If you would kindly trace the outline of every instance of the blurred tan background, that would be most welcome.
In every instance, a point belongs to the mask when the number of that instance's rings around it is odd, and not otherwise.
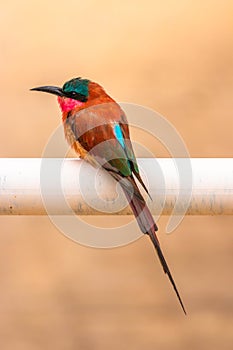
[[[232,99],[233,77],[232,17],[233,1],[148,1],[59,1],[40,1],[36,2],[9,0],[0,4],[0,90],[1,102],[0,157],[40,157],[48,138],[60,121],[60,113],[54,97],[28,92],[31,87],[49,84],[60,85],[74,76],[86,77],[101,83],[117,101],[133,102],[155,109],[171,121],[183,137],[192,157],[232,157]],[[164,217],[159,220],[161,242],[188,311],[188,316],[184,317],[166,277],[162,272],[149,240],[145,237],[125,247],[111,250],[97,250],[75,244],[58,232],[47,217],[1,217],[0,292],[0,347],[5,350],[18,349],[147,349],[233,349],[233,278],[232,274],[233,254],[233,217],[187,217],[171,236],[163,234],[168,218]],[[133,132],[133,138],[143,143],[148,143],[157,156],[168,156],[155,139],[151,141],[142,133]],[[101,225],[101,217],[92,221]],[[118,223],[126,219],[117,217]]]

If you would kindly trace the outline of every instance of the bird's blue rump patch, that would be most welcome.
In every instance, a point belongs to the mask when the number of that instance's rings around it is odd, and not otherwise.
[[[115,124],[114,127],[114,133],[118,141],[122,147],[123,148],[125,148],[125,144],[124,139],[121,128],[119,124]]]

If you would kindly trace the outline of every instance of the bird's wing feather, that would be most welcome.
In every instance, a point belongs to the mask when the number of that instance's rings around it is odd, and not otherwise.
[[[123,176],[131,176],[133,171],[139,172],[135,157],[129,137],[128,126],[122,116],[124,113],[116,103],[108,103],[94,106],[88,108],[74,113],[66,120],[73,132],[77,141],[81,144],[83,148],[95,157],[99,161],[102,166],[108,170],[115,171]]]
[[[132,172],[134,174],[146,192],[149,194],[147,189],[141,178],[130,138],[128,123],[125,113],[116,102],[112,102],[93,106],[83,110],[73,113],[66,121],[73,132],[76,139],[86,151],[90,152],[101,165],[108,171],[114,171],[123,176],[132,176]]]

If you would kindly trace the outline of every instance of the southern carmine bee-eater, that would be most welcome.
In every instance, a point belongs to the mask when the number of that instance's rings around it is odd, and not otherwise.
[[[161,249],[161,247],[155,232],[158,230],[157,226],[145,201],[139,190],[135,178],[137,179],[147,193],[149,193],[141,178],[130,138],[129,129],[126,116],[124,112],[121,108],[104,90],[100,85],[87,79],[83,79],[79,77],[70,80],[64,84],[62,88],[53,86],[44,86],[34,88],[30,90],[40,91],[56,95],[62,112],[62,119],[64,127],[65,137],[70,145],[80,157],[95,166],[100,166],[108,172],[121,186],[141,230],[144,234],[148,234],[156,250],[164,271],[168,276],[177,296],[184,313],[186,314],[184,306],[170,271]]]

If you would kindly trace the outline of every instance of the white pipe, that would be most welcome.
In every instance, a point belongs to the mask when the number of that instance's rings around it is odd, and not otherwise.
[[[51,214],[70,214],[72,209],[77,215],[95,215],[105,213],[125,215],[132,214],[130,208],[126,204],[124,195],[116,195],[116,182],[103,171],[98,171],[81,160],[68,159],[64,160],[58,158],[50,159],[29,159],[8,158],[0,160],[0,215],[45,215],[47,210]],[[166,159],[147,159],[138,159],[143,179],[147,184],[153,201],[148,199],[148,204],[153,214],[171,215],[172,210],[175,215],[185,214],[194,215],[233,215],[233,158],[224,158]],[[176,202],[175,214],[173,209]]]

